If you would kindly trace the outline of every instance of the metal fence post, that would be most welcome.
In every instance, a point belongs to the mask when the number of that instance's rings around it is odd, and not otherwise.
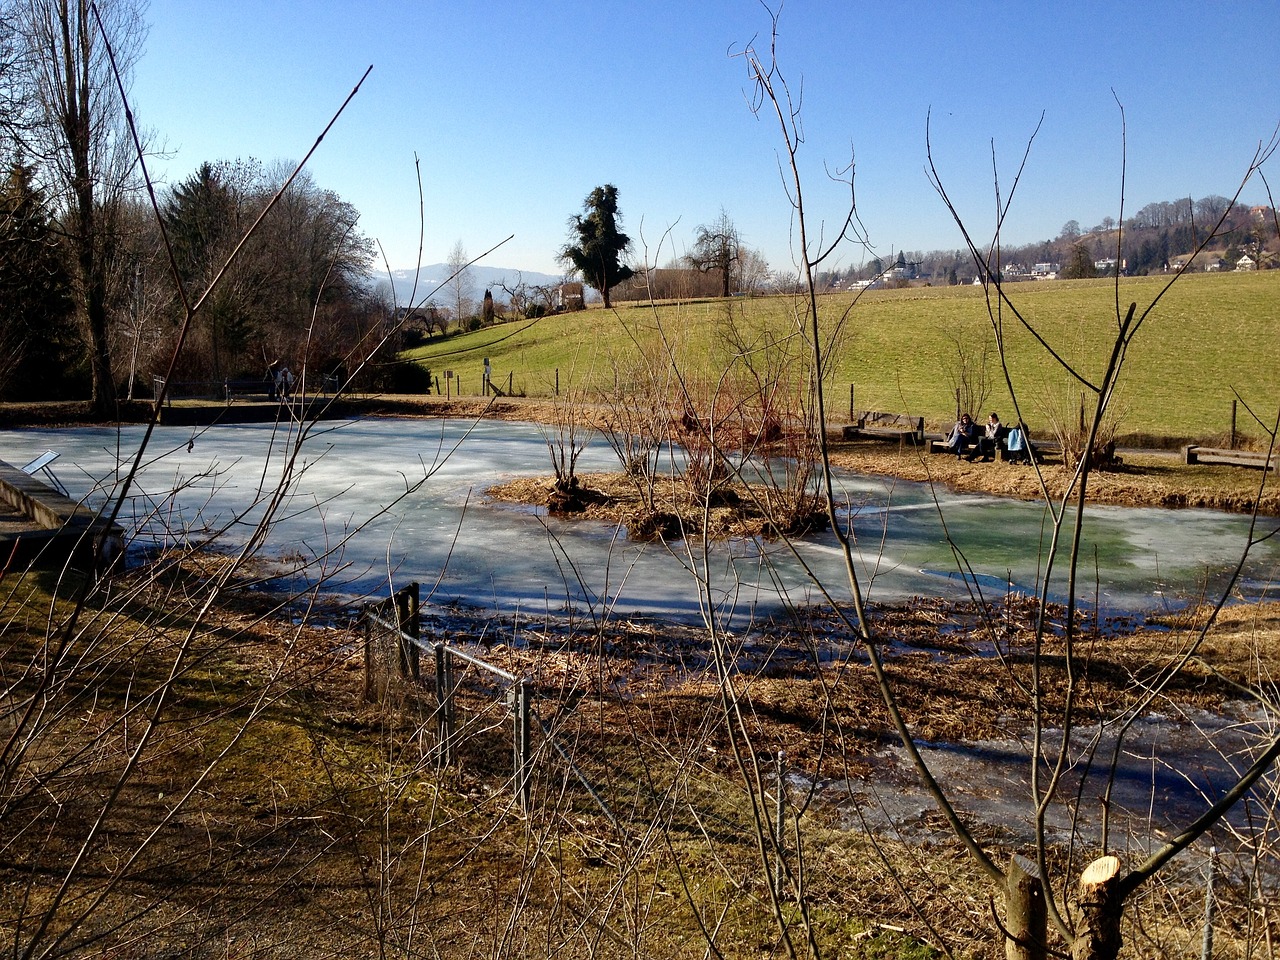
[[[368,615],[368,603],[362,607],[362,623],[364,643],[364,683],[363,698],[365,702],[375,702],[374,680],[373,643],[372,623]]]
[[[513,755],[514,790],[522,812],[527,813],[529,808],[530,792],[529,765],[530,721],[528,688],[524,679],[520,679],[515,682],[511,694],[514,720]]]
[[[440,762],[444,765],[451,765],[453,758],[453,740],[455,732],[452,669],[452,659],[446,645],[442,640],[434,645],[436,671],[437,725]]]

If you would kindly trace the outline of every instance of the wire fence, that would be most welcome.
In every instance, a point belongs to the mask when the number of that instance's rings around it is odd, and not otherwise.
[[[461,744],[474,743],[493,728],[510,725],[513,793],[522,811],[528,812],[535,755],[531,735],[534,717],[531,705],[532,684],[527,680],[443,641],[427,643],[421,639],[419,615],[419,585],[413,582],[383,600],[367,603],[361,611],[361,629],[364,639],[364,700],[371,703],[386,703],[397,683],[407,683],[420,693],[427,685],[422,675],[422,653],[430,652],[434,676],[434,723],[428,722],[423,731],[434,727],[435,742],[426,746],[444,766],[458,763]],[[465,696],[469,710],[460,724],[459,707]]]

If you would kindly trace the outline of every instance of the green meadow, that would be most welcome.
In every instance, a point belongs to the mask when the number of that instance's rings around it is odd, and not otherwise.
[[[829,422],[847,419],[851,384],[856,408],[909,413],[937,426],[953,418],[960,342],[971,358],[990,350],[988,407],[1011,419],[1010,395],[995,347],[994,324],[1004,330],[1005,358],[1025,418],[1035,427],[1045,427],[1050,410],[1078,409],[1081,390],[1028,331],[1018,315],[1085,378],[1093,381],[1103,372],[1117,325],[1117,288],[1113,280],[1010,283],[1005,289],[1016,311],[1005,304],[993,315],[980,287],[929,287],[865,292],[856,302],[850,293],[822,296],[820,310],[827,329],[843,323],[828,379]],[[1280,276],[1280,272],[1190,274],[1177,281],[1148,313],[1128,353],[1118,401],[1120,435],[1208,440],[1228,432],[1235,394],[1262,416],[1274,418],[1280,398]],[[731,341],[757,343],[763,330],[776,340],[793,328],[797,304],[787,296],[657,305],[629,305],[504,324],[432,342],[407,354],[430,368],[444,388],[446,369],[456,372],[451,391],[478,394],[484,357],[490,358],[494,383],[529,396],[547,396],[570,389],[605,389],[616,380],[625,383],[637,356],[669,347],[681,368],[697,374],[724,368]],[[1134,301],[1141,315],[1168,282],[1166,277],[1122,278],[1118,292],[1121,313]],[[1255,436],[1261,432],[1240,405],[1239,430]]]

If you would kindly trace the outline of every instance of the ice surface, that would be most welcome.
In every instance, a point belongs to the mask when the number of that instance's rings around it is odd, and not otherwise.
[[[549,610],[693,618],[708,601],[740,617],[776,610],[782,595],[801,602],[817,592],[785,545],[750,541],[716,546],[702,597],[681,545],[633,544],[610,524],[552,520],[536,511],[486,501],[484,490],[502,480],[551,472],[545,436],[535,425],[497,421],[363,420],[320,424],[298,452],[287,496],[279,501],[265,549],[269,556],[303,557],[341,593],[378,594],[413,579],[434,586],[434,602],[457,601],[505,613]],[[873,599],[890,600],[913,595],[962,595],[970,584],[999,597],[1008,586],[1032,591],[1047,571],[1048,519],[1042,505],[930,489],[926,486],[839,473],[842,509],[853,515],[860,571]],[[146,538],[203,537],[225,528],[226,542],[242,541],[265,512],[291,453],[290,432],[265,423],[202,428],[159,427],[125,518]],[[1221,582],[1245,543],[1247,518],[1209,511],[1096,507],[1087,511],[1082,596],[1109,611],[1131,612],[1184,601]],[[61,452],[59,475],[73,494],[101,504],[117,482],[144,432],[141,427],[0,431],[1,457],[18,462],[48,448]],[[848,595],[835,538],[828,532],[799,545],[799,555],[838,595]],[[1272,541],[1258,547],[1246,574],[1253,593],[1266,592],[1275,581],[1280,545]],[[596,441],[580,457],[579,472],[616,470],[616,461],[606,444]],[[1060,560],[1050,583],[1060,592],[1066,577]]]

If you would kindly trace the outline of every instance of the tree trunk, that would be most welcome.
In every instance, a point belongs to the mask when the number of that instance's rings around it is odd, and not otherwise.
[[[1072,960],[1116,960],[1121,944],[1120,924],[1124,903],[1117,894],[1120,860],[1113,856],[1104,856],[1090,864],[1081,876],[1078,900],[1084,927],[1077,936],[1072,946]]]
[[[1004,892],[1006,933],[1005,953],[1007,960],[1046,960],[1047,914],[1042,882],[1037,866],[1019,855],[1013,855],[1006,877],[1006,887]]]

